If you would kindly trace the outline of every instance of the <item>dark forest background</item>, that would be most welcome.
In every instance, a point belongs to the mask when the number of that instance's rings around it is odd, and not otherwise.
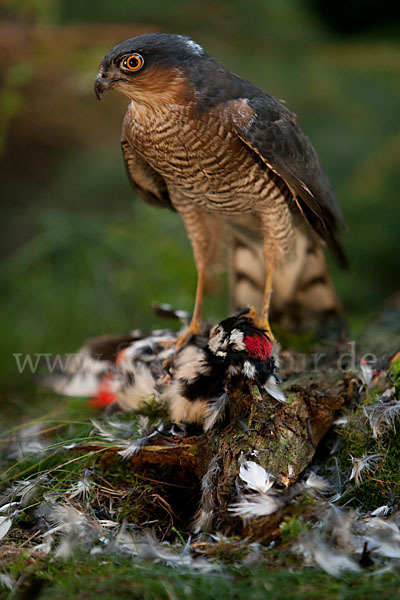
[[[316,0],[218,0],[149,0],[141,3],[122,0],[4,0],[0,4],[0,174],[1,188],[0,363],[1,391],[17,408],[32,385],[30,373],[18,374],[13,354],[73,352],[87,336],[165,325],[149,310],[151,301],[167,301],[180,308],[191,310],[196,278],[191,251],[180,219],[174,214],[145,206],[133,193],[125,175],[119,145],[120,128],[127,101],[115,93],[99,103],[93,93],[94,78],[103,55],[116,43],[145,31],[165,31],[189,34],[232,70],[284,100],[297,115],[316,148],[343,207],[350,231],[343,237],[352,267],[347,273],[332,266],[333,277],[348,314],[352,335],[356,335],[389,296],[399,290],[400,158],[400,34],[398,5],[351,0],[341,4]],[[211,283],[204,314],[214,320],[227,315],[227,300],[224,279]]]

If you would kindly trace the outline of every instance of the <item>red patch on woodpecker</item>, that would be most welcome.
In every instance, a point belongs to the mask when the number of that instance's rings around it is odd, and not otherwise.
[[[116,397],[115,393],[111,391],[110,386],[112,380],[112,376],[108,375],[104,380],[101,385],[97,394],[97,396],[90,401],[90,405],[100,409],[104,408],[109,405],[116,401]]]
[[[243,341],[247,349],[248,353],[250,357],[257,358],[261,360],[265,360],[271,356],[272,350],[272,343],[265,335],[261,334],[256,334],[253,336],[246,336]]]

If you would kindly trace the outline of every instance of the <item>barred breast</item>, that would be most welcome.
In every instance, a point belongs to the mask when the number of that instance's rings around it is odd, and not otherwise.
[[[233,130],[228,114],[218,107],[200,116],[196,114],[192,107],[169,105],[144,113],[133,102],[130,106],[130,120],[129,141],[135,149],[166,181],[172,202],[179,213],[189,204],[195,205],[209,213],[223,216],[233,223],[267,235],[281,246],[284,255],[289,254],[293,245],[291,204],[292,196],[284,182],[276,175],[250,150],[242,143]],[[263,214],[263,226],[260,218]]]

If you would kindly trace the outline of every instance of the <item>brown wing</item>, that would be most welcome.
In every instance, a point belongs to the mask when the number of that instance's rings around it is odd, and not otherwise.
[[[329,183],[322,169],[317,155],[310,142],[298,125],[295,115],[276,99],[266,93],[265,95],[246,99],[242,98],[229,103],[235,130],[241,141],[259,156],[265,164],[282,178],[290,189],[301,212],[313,228],[326,243],[342,266],[346,266],[347,262],[339,236],[339,227],[345,227],[343,215]]]
[[[129,181],[134,190],[145,202],[155,206],[167,208],[175,210],[172,205],[166,183],[162,176],[153,169],[150,164],[139,155],[128,141],[125,134],[126,120],[125,116],[122,132],[121,141],[121,148]]]

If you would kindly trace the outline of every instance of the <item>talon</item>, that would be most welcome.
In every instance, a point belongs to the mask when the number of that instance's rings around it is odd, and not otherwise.
[[[266,331],[267,336],[271,341],[275,340],[275,337],[272,331],[268,320],[262,320],[260,324],[261,328],[265,329]]]
[[[166,340],[164,341],[158,341],[158,344],[165,347],[167,349],[169,349],[174,343],[174,341],[172,340]]]
[[[265,330],[267,335],[271,341],[275,340],[275,336],[272,332],[268,317],[264,317],[260,319],[258,319],[257,323],[256,323],[259,328]]]
[[[188,341],[192,336],[197,336],[200,332],[201,327],[200,326],[200,322],[196,321],[194,322],[192,321],[190,325],[177,339],[175,345],[175,349],[177,350],[183,347]]]

